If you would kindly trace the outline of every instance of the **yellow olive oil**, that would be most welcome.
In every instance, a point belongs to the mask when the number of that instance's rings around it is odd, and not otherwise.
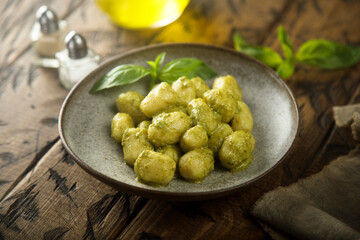
[[[106,13],[108,14],[111,20],[120,26],[131,29],[153,28],[160,27],[164,26],[176,20],[182,13],[188,4],[190,0],[95,0],[96,4]]]

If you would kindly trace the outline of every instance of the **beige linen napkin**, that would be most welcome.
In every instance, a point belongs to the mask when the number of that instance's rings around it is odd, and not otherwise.
[[[268,233],[275,239],[341,239],[345,240],[349,239],[360,239],[360,144],[355,149],[345,156],[340,157],[333,161],[320,172],[297,182],[287,187],[280,187],[266,194],[256,202],[252,210],[252,214],[259,219],[261,224]],[[354,138],[359,139],[360,133],[360,104],[343,107],[334,107],[334,117],[337,125],[342,126],[351,125]]]
[[[353,104],[355,105],[351,105],[340,107],[336,106],[333,110],[334,110],[334,118],[337,126],[340,127],[344,127],[350,125],[351,125],[351,128],[354,139],[360,141],[360,104]]]

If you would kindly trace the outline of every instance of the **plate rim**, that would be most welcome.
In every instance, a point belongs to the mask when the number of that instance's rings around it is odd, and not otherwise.
[[[86,76],[79,81],[75,85],[66,96],[59,112],[58,129],[61,141],[65,149],[79,166],[89,174],[104,183],[119,190],[132,194],[138,195],[147,198],[151,198],[176,201],[195,201],[218,198],[232,194],[248,187],[260,180],[279,166],[289,154],[291,150],[292,150],[299,135],[299,123],[300,121],[299,108],[293,93],[281,77],[272,69],[258,60],[252,57],[230,48],[216,45],[201,43],[159,43],[132,49],[116,55],[103,62],[99,66]],[[83,161],[72,151],[65,138],[63,130],[63,117],[67,104],[70,100],[73,94],[83,82],[85,82],[102,69],[104,65],[109,65],[119,60],[124,57],[146,50],[159,48],[174,47],[174,46],[181,47],[193,47],[218,50],[223,51],[243,57],[250,61],[254,61],[259,64],[273,75],[280,85],[285,88],[295,107],[296,119],[296,131],[289,147],[285,153],[274,165],[258,176],[245,182],[228,188],[208,191],[206,192],[171,192],[161,191],[162,187],[151,189],[143,188],[125,183],[112,178],[98,171],[87,164]]]

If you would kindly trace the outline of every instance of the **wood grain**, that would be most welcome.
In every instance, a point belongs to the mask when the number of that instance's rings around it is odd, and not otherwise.
[[[165,203],[156,215],[154,208],[158,203],[151,201],[145,206],[143,210],[121,235],[118,239],[139,239],[144,236],[156,237],[158,239],[206,239],[215,236],[221,239],[263,239],[265,236],[254,220],[249,214],[252,204],[264,193],[280,185],[287,185],[295,181],[300,177],[307,176],[307,172],[312,173],[318,172],[326,164],[345,151],[332,151],[325,161],[320,155],[322,149],[331,149],[332,138],[337,131],[333,129],[333,122],[330,109],[334,105],[342,105],[359,98],[357,90],[360,75],[359,64],[351,68],[333,71],[325,71],[303,66],[298,66],[297,70],[292,78],[287,81],[295,94],[300,110],[301,118],[301,126],[300,135],[296,142],[296,146],[281,166],[248,189],[240,192],[228,198],[202,202],[187,203],[183,209],[189,210],[192,218],[186,215],[179,217],[179,204]],[[321,37],[348,43],[350,38],[352,43],[360,42],[360,33],[352,31],[354,27],[353,21],[359,13],[360,2],[326,1],[294,1],[283,13],[279,22],[288,30],[296,48],[307,39]],[[276,28],[274,27],[264,42],[275,49],[282,51],[276,39]],[[349,150],[352,146],[343,142],[337,137],[337,143]],[[183,231],[175,231],[174,226],[178,229]],[[338,31],[339,27],[343,31]]]
[[[7,68],[8,71],[12,71],[8,77],[2,81],[8,81],[1,89],[0,104],[1,120],[3,124],[0,128],[1,141],[0,146],[0,179],[3,183],[0,187],[0,196],[4,195],[6,191],[28,165],[39,160],[46,151],[58,137],[57,124],[57,119],[61,104],[67,93],[67,91],[61,87],[57,79],[57,73],[52,70],[41,69],[31,64],[32,55],[27,53],[14,64]]]
[[[299,147],[294,151],[292,159],[286,165],[291,171],[292,178],[288,180],[284,180],[282,184],[288,184],[301,177],[314,159],[316,155],[326,142],[333,127],[332,106],[337,105],[343,105],[348,103],[354,95],[358,85],[358,81],[360,74],[360,65],[358,64],[350,68],[345,69],[328,71],[305,66],[298,64],[294,75],[289,81],[289,85],[294,93],[300,109],[302,128]],[[351,30],[360,27],[360,23],[354,24],[352,20],[360,13],[360,4],[356,2],[333,1],[326,2],[320,1],[315,4],[311,1],[296,1],[281,21],[286,29],[289,29],[289,33],[294,43],[294,48],[297,50],[304,41],[314,38],[323,38],[344,43],[349,43],[348,39],[352,39],[353,43],[360,41],[360,33]],[[349,32],[351,36],[345,37],[344,32]],[[342,31],[338,31],[337,24],[340,24]],[[274,48],[278,48],[279,44],[275,41]],[[311,36],[308,35],[312,33],[317,33]],[[298,36],[303,36],[300,40]],[[319,31],[327,33],[318,33]]]
[[[85,0],[66,0],[62,1],[46,0],[34,0],[30,1],[12,0],[4,0],[0,2],[0,37],[2,45],[0,52],[0,61],[1,71],[6,66],[12,63],[25,52],[29,50],[31,44],[30,37],[30,32],[34,22],[36,10],[42,5],[47,5],[56,13],[59,19],[65,18],[81,4]]]
[[[33,23],[34,15],[38,6],[45,3],[58,13],[59,17],[65,16],[71,29],[75,29],[87,38],[90,47],[97,46],[95,50],[105,57],[107,53],[99,46],[105,46],[114,38],[100,37],[94,33],[101,29],[100,34],[104,31],[116,32],[116,29],[96,7],[92,0],[87,1],[45,1],[22,2],[20,14],[27,9],[27,14],[23,17],[28,24],[22,25],[23,21],[13,22],[13,18],[9,18],[0,31],[0,35],[3,34],[5,50],[0,53],[0,59],[5,58],[1,61],[0,70],[0,137],[0,183],[0,199],[11,189],[12,185],[17,183],[26,172],[28,168],[34,165],[54,143],[58,138],[57,120],[61,105],[68,91],[61,86],[58,79],[57,70],[41,68],[35,65],[34,53],[30,47],[29,33]],[[11,1],[2,7],[4,16],[10,15],[16,7]],[[17,41],[11,41],[11,35],[18,27],[25,34],[20,34]],[[12,33],[7,35],[6,30]],[[115,54],[116,50],[111,52]]]
[[[60,86],[56,71],[35,67],[28,36],[35,11],[40,4],[50,5],[63,17],[67,19],[71,28],[85,36],[89,45],[105,59],[131,48],[162,42],[200,42],[232,47],[231,35],[236,30],[250,43],[267,45],[281,52],[281,48],[276,39],[276,27],[282,23],[291,35],[295,49],[308,39],[325,38],[349,44],[360,44],[360,33],[353,29],[359,29],[360,22],[356,20],[360,12],[360,3],[356,1],[283,0],[278,2],[231,0],[224,1],[206,0],[193,1],[178,20],[164,28],[135,31],[125,30],[114,25],[101,13],[92,0],[62,1],[21,0],[0,2],[0,37],[4,46],[0,51],[0,195],[6,195],[0,202],[0,239],[153,239],[264,239],[269,238],[249,214],[249,209],[262,194],[280,185],[286,185],[318,171],[337,156],[345,153],[354,146],[345,129],[334,128],[331,109],[333,105],[341,105],[351,102],[360,102],[360,65],[341,70],[325,71],[300,65],[288,82],[296,97],[301,115],[301,130],[294,149],[280,166],[264,178],[247,189],[228,197],[209,201],[181,203],[144,199],[119,192],[99,182],[80,169],[64,151],[58,138],[57,125],[58,111],[67,91]],[[18,7],[17,17],[11,16]]]
[[[94,237],[92,228],[86,228],[82,221],[67,221],[73,216],[59,212],[66,223],[52,225],[48,223],[50,219],[58,219],[52,217],[54,211],[59,211],[64,204],[70,208],[80,208],[76,215],[83,216],[88,212],[91,206],[90,202],[82,201],[80,206],[73,195],[77,195],[79,199],[87,199],[90,193],[92,198],[103,199],[115,195],[112,189],[97,185],[103,192],[96,193],[80,192],[73,192],[73,183],[64,184],[71,178],[66,174],[72,173],[70,168],[63,172],[50,165],[59,161],[59,153],[51,157],[43,156],[57,139],[57,113],[66,92],[58,83],[55,71],[38,68],[30,64],[33,60],[32,51],[27,51],[22,55],[9,60],[12,68],[19,68],[18,72],[12,73],[15,77],[7,78],[7,82],[1,89],[3,93],[2,97],[13,101],[2,101],[3,105],[0,111],[6,113],[2,117],[3,133],[9,140],[2,145],[6,150],[2,156],[4,162],[2,176],[5,190],[18,176],[11,173],[25,171],[17,180],[21,180],[0,204],[3,217],[2,235],[12,237],[35,237],[42,236],[46,238],[53,236],[90,236]],[[265,22],[276,17],[273,12],[268,14],[264,20],[258,21],[251,15],[241,15],[233,13],[225,18],[215,9],[219,8],[225,11],[232,11],[228,2],[208,1],[199,1],[192,4],[178,21],[166,28],[134,32],[117,28],[97,9],[92,1],[84,1],[81,6],[67,18],[69,24],[72,28],[85,36],[88,41],[89,46],[106,58],[126,49],[142,45],[165,41],[186,41],[216,43],[220,45],[230,44],[231,32],[236,28],[241,31],[241,26],[245,26],[247,21],[254,29],[253,35],[247,31],[248,36],[258,37],[257,31],[264,31],[267,27]],[[15,202],[23,201],[28,202],[32,207],[35,200],[39,200],[36,205],[39,212],[45,212],[43,218],[38,218],[34,221],[28,221],[20,217],[8,219],[13,213],[26,210],[13,209]],[[104,231],[115,226],[98,220],[97,231]],[[51,211],[47,212],[49,202],[61,196],[64,202],[54,202]],[[59,185],[51,198],[48,191],[53,191],[51,180]],[[120,205],[123,195],[119,196],[110,203]],[[89,176],[84,172],[80,171],[79,177],[89,181]],[[196,17],[202,18],[196,27],[188,29],[193,23],[197,23]],[[21,232],[11,231],[13,226],[20,226]],[[176,32],[178,39],[165,39]],[[93,204],[93,212],[99,211],[100,205]],[[27,196],[21,200],[16,199],[18,195],[25,196],[30,195],[31,202]],[[32,176],[43,176],[41,181],[35,181]],[[214,27],[198,32],[208,25]],[[59,147],[55,146],[50,152],[56,152]],[[267,5],[263,9],[264,13],[271,6]],[[72,231],[76,224],[82,226]],[[229,21],[239,25],[225,24]],[[114,217],[110,216],[108,221],[114,221]],[[18,223],[9,226],[9,221]],[[121,229],[120,223],[114,229]],[[196,38],[186,38],[192,35]],[[199,14],[194,18],[193,13]],[[22,150],[18,151],[20,145]],[[220,36],[220,40],[215,40]],[[31,231],[26,230],[31,227]]]
[[[116,236],[143,204],[145,200],[135,196],[123,194],[100,182],[85,173],[65,152],[62,144],[59,140],[41,160],[35,168],[26,175],[1,203],[0,216],[0,235],[5,239],[61,239],[65,237],[69,239],[107,239]]]
[[[57,79],[57,72],[54,70],[42,69],[34,65],[34,55],[30,47],[30,31],[35,19],[35,13],[38,7],[44,4],[49,6],[62,18],[68,15],[77,8],[82,1],[35,1],[1,1],[0,6],[0,37],[2,44],[0,52],[0,136],[0,200],[10,187],[27,167],[38,160],[49,148],[58,137],[57,126],[57,119],[61,104],[67,93],[60,85]]]

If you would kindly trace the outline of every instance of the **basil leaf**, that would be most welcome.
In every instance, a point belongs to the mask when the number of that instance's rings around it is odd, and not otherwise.
[[[291,60],[286,60],[282,62],[276,69],[277,72],[280,76],[281,77],[285,79],[289,77],[293,74],[295,66],[294,67],[294,62]]]
[[[155,61],[147,61],[147,63],[150,67],[151,70],[155,70],[156,69],[156,65]]]
[[[234,47],[236,50],[251,56],[261,61],[267,65],[273,68],[276,68],[283,61],[280,55],[275,51],[268,47],[263,46],[251,45],[246,44],[245,40],[244,40],[237,31],[233,35],[233,39]]]
[[[145,68],[141,66],[133,65],[120,65],[111,70],[95,83],[90,91],[90,93],[94,93],[99,91],[105,89],[113,87],[132,83],[137,81],[145,76],[150,74],[150,71]]]
[[[160,54],[156,57],[155,62],[158,69],[163,62],[165,58],[166,54],[165,52],[164,52]]]
[[[320,40],[314,39],[306,42],[302,45],[296,55],[296,60],[303,63],[314,66],[326,69],[333,69],[347,67],[352,66],[360,60],[360,47],[349,46],[334,42],[326,40]]]
[[[149,61],[146,63],[150,66],[150,70],[149,68],[151,78],[150,87],[151,89],[154,86],[157,79],[156,63],[153,61]]]
[[[242,52],[255,58],[261,61],[267,65],[273,68],[276,68],[283,61],[280,55],[275,51],[268,47],[263,46],[248,45],[240,47],[240,52]]]
[[[217,75],[217,73],[206,65],[205,63],[197,59],[193,58],[180,58],[182,59],[177,59],[170,62],[163,67],[159,72],[158,79],[165,82],[171,83],[175,81],[180,77],[185,76],[189,78],[197,77],[198,76],[205,80],[209,79]]]
[[[233,41],[235,50],[240,51],[241,51],[241,47],[246,45],[246,43],[244,39],[242,38],[238,32],[235,32],[233,35]]]
[[[152,88],[155,83],[157,79],[160,68],[160,66],[163,62],[165,58],[166,53],[164,52],[163,52],[156,57],[155,61],[149,61],[147,62],[150,67],[150,71],[151,79],[150,87]]]
[[[282,49],[285,57],[287,59],[291,59],[293,56],[293,48],[289,35],[285,30],[283,26],[279,26],[278,31],[278,38],[281,44]]]

